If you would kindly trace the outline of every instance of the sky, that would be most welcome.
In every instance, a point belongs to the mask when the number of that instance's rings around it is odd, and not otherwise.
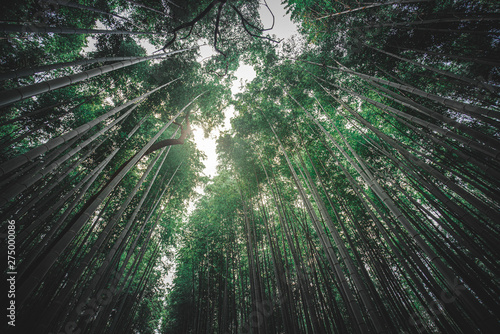
[[[234,107],[230,106],[224,110],[225,121],[223,126],[213,130],[206,139],[203,131],[200,126],[192,125],[192,139],[200,150],[207,156],[203,162],[206,168],[203,171],[204,175],[212,177],[217,174],[217,169],[216,139],[222,131],[230,130],[230,120],[234,115]],[[273,24],[273,17],[270,13],[269,8],[273,12],[275,21],[273,29],[266,31],[265,34],[274,35],[277,40],[282,39],[286,40],[297,33],[297,26],[291,20],[280,0],[267,0],[268,9],[262,5],[259,10],[259,14],[264,28],[270,28]],[[235,73],[236,79],[233,81],[231,89],[233,96],[243,90],[246,83],[250,82],[255,78],[256,74],[253,67],[240,62],[239,67]],[[198,61],[203,61],[203,59],[210,57],[216,53],[211,45],[200,46],[200,56]],[[145,40],[137,40],[138,44],[143,47],[149,56],[158,49]],[[85,53],[95,50],[95,39],[89,36],[87,47],[82,51]],[[105,29],[101,22],[97,22],[97,28],[101,29]],[[194,203],[190,203],[188,212],[192,211]],[[203,195],[203,189],[197,188],[197,192]]]
[[[273,29],[267,32],[270,34],[275,34],[279,38],[287,39],[293,35],[297,33],[297,25],[290,20],[290,16],[286,14],[286,11],[280,0],[267,0],[267,4],[273,13],[275,17],[275,24]],[[263,6],[260,7],[259,13],[263,24],[266,29],[272,25],[272,17],[268,9]]]
[[[224,111],[225,119],[224,127],[213,130],[208,139],[204,137],[203,130],[199,127],[193,126],[193,139],[199,150],[203,151],[207,157],[203,162],[205,166],[203,173],[207,176],[214,177],[217,173],[216,169],[217,165],[216,139],[221,131],[225,131],[230,129],[230,120],[234,115],[234,106],[230,106]],[[270,35],[275,35],[279,39],[287,39],[297,33],[297,27],[290,19],[281,3],[281,0],[267,0],[267,4],[273,13],[275,18],[274,29],[265,32]],[[231,89],[233,96],[244,90],[244,84],[250,82],[254,79],[256,74],[252,66],[240,63],[239,67],[235,73],[236,79],[233,81]],[[267,8],[261,5],[259,12],[264,28],[270,28],[272,25],[272,16]],[[211,56],[214,52],[211,46],[202,46],[200,50],[201,55],[200,59]]]
[[[216,139],[221,131],[225,131],[230,130],[231,126],[230,121],[233,116],[235,111],[233,106],[229,106],[224,110],[225,120],[223,126],[213,130],[209,137],[205,138],[203,130],[198,126],[192,125],[192,139],[200,151],[204,152],[206,158],[203,162],[205,166],[203,173],[207,176],[212,177],[217,174],[217,169]],[[275,24],[272,30],[267,31],[268,34],[275,35],[279,39],[288,39],[293,35],[297,34],[297,27],[290,19],[281,3],[281,0],[267,0],[267,4],[272,11],[275,17]],[[246,83],[250,82],[255,78],[256,74],[252,66],[240,62],[238,69],[235,72],[236,80],[233,81],[231,89],[233,96],[238,93],[243,91]],[[162,260],[172,265],[169,272],[163,278],[163,282],[167,287],[171,287],[175,274],[175,263],[171,258],[163,257]],[[272,23],[272,17],[267,8],[261,5],[259,12],[263,24],[265,28],[271,27]],[[214,49],[210,46],[202,46],[200,49],[200,56],[199,61],[214,54]],[[194,210],[196,199],[192,199],[188,204],[187,214]],[[195,190],[201,195],[204,193],[203,188],[200,187]],[[142,46],[147,48],[148,55],[155,49],[142,45]]]

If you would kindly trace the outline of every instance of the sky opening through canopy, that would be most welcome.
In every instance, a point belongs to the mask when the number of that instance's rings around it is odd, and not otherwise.
[[[234,106],[229,106],[224,111],[225,121],[223,126],[212,131],[207,139],[205,137],[203,131],[200,126],[193,126],[193,139],[198,149],[206,155],[206,159],[203,162],[205,166],[203,173],[207,176],[212,177],[217,174],[217,167],[216,140],[221,132],[230,130],[231,126],[230,120],[234,117]],[[297,27],[291,20],[280,0],[268,0],[267,3],[269,9],[262,5],[259,10],[260,17],[265,29],[272,27],[273,17],[268,9],[272,11],[275,20],[273,29],[264,32],[268,35],[275,35],[277,39],[281,39],[286,40],[297,33]],[[256,74],[252,66],[240,62],[238,70],[233,74],[237,77],[232,84],[231,91],[233,96],[243,90],[246,83],[251,81],[255,78]],[[200,47],[200,61],[211,56],[215,53],[212,46],[205,45]]]

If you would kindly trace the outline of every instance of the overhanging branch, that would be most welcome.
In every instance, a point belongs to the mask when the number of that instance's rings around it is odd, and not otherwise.
[[[189,116],[190,112],[188,112],[185,117],[186,123],[185,127],[181,123],[175,122],[171,122],[174,124],[178,125],[181,129],[181,133],[178,139],[166,139],[158,142],[152,145],[144,154],[144,157],[164,147],[169,146],[176,145],[180,145],[184,144],[185,140],[190,133],[191,133],[191,129],[189,120]]]
[[[262,39],[266,39],[275,43],[280,43],[282,40],[277,41],[273,39],[268,36],[261,36],[253,33],[248,29],[247,25],[252,28],[258,31],[262,32],[270,29],[262,29],[256,26],[249,22],[237,8],[233,5],[230,6],[235,10],[235,11],[241,19],[242,25],[245,30],[250,36]],[[273,27],[274,25],[274,15],[273,17]]]
[[[191,27],[189,28],[191,28],[188,34],[183,38],[187,38],[190,35],[195,24],[198,22],[209,13],[216,4],[220,2],[224,3],[227,1],[225,0],[214,0],[197,16],[192,20],[188,22],[182,24],[173,29],[171,32],[174,36],[173,37],[170,41],[166,43],[162,50],[163,51],[165,52],[165,49],[171,45],[176,41],[177,37],[177,32],[185,28]]]

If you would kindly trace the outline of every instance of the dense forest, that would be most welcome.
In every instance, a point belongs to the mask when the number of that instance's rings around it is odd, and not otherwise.
[[[265,0],[33,0],[2,2],[0,16],[0,194],[3,288],[2,333],[255,333],[500,333],[500,6],[496,0],[407,0],[371,2],[352,0],[284,0],[282,5],[299,28],[299,34],[283,41],[271,33],[275,16]],[[217,133],[218,170],[214,178],[204,175],[204,154],[192,139],[194,125],[208,134]],[[230,92],[236,71],[242,64],[253,66],[257,76],[235,95]],[[218,132],[231,105],[235,111],[230,130]],[[211,55],[203,59],[200,47],[210,47]],[[273,18],[270,22],[259,19],[263,11]]]

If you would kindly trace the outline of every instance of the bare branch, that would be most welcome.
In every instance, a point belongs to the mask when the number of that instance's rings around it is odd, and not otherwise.
[[[269,7],[266,0],[264,0],[264,5],[268,10],[272,17],[272,24],[270,28],[266,28],[261,30],[261,31],[265,31],[272,30],[274,28],[275,22],[275,18],[274,14],[270,8]]]
[[[219,31],[220,18],[223,6],[224,6],[225,2],[222,2],[219,6],[216,19],[216,22],[214,34],[214,47],[217,52],[221,54],[226,58],[226,56],[221,50],[217,48],[217,43],[218,39]]]
[[[233,8],[240,18],[242,22],[242,25],[245,30],[250,36],[255,37],[262,39],[266,39],[273,42],[278,43],[280,43],[282,40],[277,41],[267,36],[261,36],[253,33],[247,28],[247,24],[252,28],[261,32],[265,30],[257,27],[248,21],[238,9],[233,5],[230,6]]]
[[[175,139],[166,139],[155,143],[145,152],[143,156],[148,155],[164,147],[169,146],[176,145],[180,145],[184,144],[186,137],[191,133],[191,129],[189,119],[190,111],[188,111],[185,117],[186,125],[184,126],[180,123],[175,121],[171,123],[178,125],[180,127],[181,131],[179,138]]]
[[[171,31],[174,35],[172,39],[168,42],[165,45],[161,50],[165,52],[166,48],[167,48],[175,42],[177,38],[177,32],[182,29],[190,27],[191,29],[189,33],[185,38],[190,35],[192,30],[193,26],[209,13],[216,4],[220,2],[225,2],[225,0],[214,0],[198,15],[192,20],[188,22],[182,24],[178,26]]]

